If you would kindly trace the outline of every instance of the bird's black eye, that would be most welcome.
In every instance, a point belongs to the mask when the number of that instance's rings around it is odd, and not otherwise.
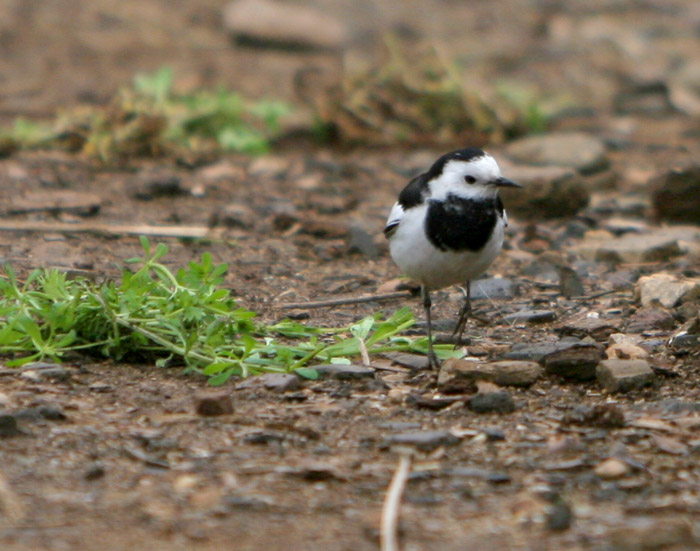
[[[474,176],[468,175],[464,177],[465,182],[469,184],[473,184],[476,182],[476,178]]]

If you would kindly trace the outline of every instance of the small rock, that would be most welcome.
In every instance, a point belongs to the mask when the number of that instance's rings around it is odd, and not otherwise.
[[[669,308],[673,308],[682,301],[684,302],[695,301],[700,297],[700,280],[682,279],[670,274],[663,273],[659,273],[648,276],[641,277],[638,282],[639,296],[643,307],[649,307],[659,305]]]
[[[449,432],[443,431],[419,430],[421,431],[411,431],[392,435],[386,438],[384,444],[386,448],[393,445],[411,445],[423,451],[429,452],[441,446],[453,446],[459,443],[461,440]]]
[[[514,283],[510,280],[502,278],[488,278],[472,281],[470,290],[472,299],[504,299],[513,298],[515,294],[515,288]]]
[[[438,388],[441,392],[450,393],[459,393],[472,392],[476,387],[476,380],[488,381],[500,386],[531,386],[543,373],[543,368],[537,363],[529,361],[505,360],[487,363],[476,362],[454,358],[443,361],[438,377]]]
[[[577,407],[571,412],[565,415],[562,420],[562,425],[575,425],[599,427],[608,429],[615,428],[622,428],[625,424],[625,418],[624,413],[620,407],[615,404],[599,404],[594,406],[583,405]]]
[[[21,196],[14,198],[8,210],[9,214],[22,214],[45,211],[57,213],[61,212],[74,214],[80,216],[92,216],[98,214],[103,200],[96,194],[80,192],[69,190],[46,190],[39,192],[28,192]]]
[[[577,272],[570,267],[566,266],[561,266],[559,269],[559,286],[561,294],[568,299],[583,296],[584,292],[583,284]]]
[[[395,363],[413,370],[419,371],[429,369],[429,361],[426,355],[403,353],[395,352],[397,353],[388,353],[383,356]]]
[[[548,310],[522,310],[522,311],[511,314],[504,317],[504,321],[507,323],[543,323],[555,321],[556,317],[555,312]]]
[[[657,80],[647,82],[639,83],[623,90],[615,96],[614,101],[615,112],[619,114],[626,115],[668,116],[676,112],[669,98],[669,91],[668,86],[665,82]]]
[[[595,471],[594,469],[595,474],[601,478],[608,480],[617,479],[629,474],[631,470],[630,466],[624,461],[620,459],[612,457],[607,459],[596,466]]]
[[[586,316],[571,321],[567,323],[559,329],[560,335],[573,336],[580,338],[584,338],[589,336],[595,340],[600,341],[606,340],[610,335],[620,330],[621,321],[617,320],[611,320],[598,317],[590,317]]]
[[[643,233],[628,234],[618,237],[605,230],[592,230],[587,232],[582,242],[577,243],[569,247],[570,251],[581,256],[586,260],[608,262],[614,264],[624,263],[635,264],[651,262],[664,262],[685,254],[689,251],[697,248],[697,241],[700,237],[700,229],[695,227],[675,226],[674,227],[662,228]]]
[[[362,228],[355,226],[351,226],[349,230],[349,236],[348,251],[352,253],[357,252],[369,259],[375,259],[378,254],[378,249],[371,235]]]
[[[674,328],[675,321],[672,315],[666,311],[658,309],[640,309],[630,316],[626,329],[627,333],[637,334],[649,331],[662,330],[669,330]]]
[[[298,376],[290,373],[268,373],[248,378],[236,386],[237,390],[260,387],[277,392],[283,392],[297,390],[302,386]]]
[[[503,357],[505,359],[529,361],[533,361],[541,363],[544,357],[558,350],[562,350],[570,347],[575,343],[580,341],[574,337],[562,339],[559,343],[539,343],[535,344],[519,343],[514,344],[510,351],[506,353]]]
[[[246,205],[237,203],[233,203],[226,205],[218,215],[219,221],[229,228],[237,227],[245,229],[253,228],[258,217],[252,209]]]
[[[476,413],[510,413],[515,411],[516,407],[511,395],[506,391],[500,389],[495,385],[483,382],[479,384],[479,392],[468,401],[469,408]]]
[[[498,484],[510,482],[511,478],[506,472],[500,471],[493,471],[485,469],[470,467],[456,467],[446,471],[446,474],[455,478],[470,478],[484,480]]]
[[[340,20],[309,7],[289,4],[272,0],[236,0],[226,7],[223,14],[224,26],[240,43],[253,46],[305,50],[337,50],[348,40],[348,31]]]
[[[44,381],[59,382],[66,382],[70,380],[72,376],[71,370],[60,366],[57,366],[52,368],[33,370],[35,369],[28,369],[22,373],[21,377],[36,382]]]
[[[655,213],[659,219],[680,223],[700,224],[700,164],[695,164],[682,168],[674,169],[653,179],[649,184],[651,188]]]
[[[694,348],[698,347],[700,342],[700,318],[694,318],[686,322],[669,338],[668,343],[672,347],[677,349]]]
[[[640,359],[629,360],[613,359],[603,360],[596,368],[596,377],[605,390],[612,392],[628,392],[632,390],[641,388],[652,383],[654,379],[654,373],[647,361]]]
[[[658,434],[652,434],[651,439],[659,450],[672,455],[683,455],[687,454],[689,450],[688,445],[675,438]]]
[[[547,373],[573,379],[582,380],[594,379],[596,375],[596,367],[602,359],[603,355],[602,351],[595,345],[582,343],[578,343],[566,348],[558,350],[547,355],[541,359]]]
[[[372,369],[361,365],[345,364],[323,364],[314,366],[313,367],[319,374],[320,378],[327,377],[343,380],[359,379],[366,377],[373,377],[376,372]]]
[[[649,352],[643,348],[634,344],[622,342],[624,343],[617,343],[613,344],[606,349],[606,354],[609,359],[620,359],[624,360],[633,359],[644,359],[649,356]]]
[[[564,501],[561,497],[557,496],[553,501],[553,503],[545,508],[546,512],[546,520],[547,528],[552,531],[561,531],[566,530],[570,527],[574,517],[573,512],[569,504]]]
[[[222,392],[212,393],[209,392],[196,395],[194,401],[196,413],[203,416],[213,416],[224,415],[233,413],[234,409],[231,395],[227,390]]]
[[[625,517],[623,525],[611,531],[609,536],[611,549],[615,551],[658,551],[670,549],[692,549],[697,548],[697,542],[694,536],[692,526],[687,519],[667,515],[662,517]]]
[[[573,132],[554,132],[544,135],[535,135],[515,140],[509,143],[505,150],[506,155],[518,162],[525,164],[541,166],[556,166],[573,168],[582,174],[591,174],[607,168],[609,164],[603,142],[596,137],[581,133]]]
[[[19,429],[16,419],[13,415],[7,414],[0,414],[0,438],[8,438],[12,437],[17,436],[24,433]]]
[[[181,185],[181,181],[179,177],[173,174],[163,173],[153,173],[140,176],[137,188],[131,195],[135,198],[144,201],[149,201],[157,198],[168,197],[174,197],[187,194],[187,192]]]
[[[498,159],[504,174],[525,187],[516,191],[506,189],[502,190],[504,201],[508,206],[508,212],[523,220],[537,220],[563,218],[573,216],[588,205],[590,193],[581,177],[573,169],[558,167],[535,167],[516,165]]]

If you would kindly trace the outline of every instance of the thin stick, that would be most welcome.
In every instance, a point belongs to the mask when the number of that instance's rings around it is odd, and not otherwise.
[[[280,304],[279,307],[283,309],[290,309],[301,308],[308,309],[362,303],[403,298],[410,298],[415,295],[410,292],[394,292],[392,293],[378,294],[351,298],[337,299],[323,301],[288,303]]]
[[[411,463],[411,455],[406,451],[401,451],[398,465],[391,482],[383,505],[382,512],[380,534],[380,545],[381,551],[398,551],[398,535],[397,533],[399,510],[400,503],[410,471]]]
[[[164,226],[142,225],[119,225],[88,223],[76,223],[78,224],[5,220],[0,222],[0,231],[15,231],[57,233],[92,233],[114,235],[139,235],[165,237],[196,238],[204,238],[210,234],[210,228],[203,226]]]

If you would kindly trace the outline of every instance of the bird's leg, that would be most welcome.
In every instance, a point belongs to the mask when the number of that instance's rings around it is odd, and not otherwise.
[[[467,281],[466,286],[466,292],[464,301],[459,313],[458,321],[452,334],[452,338],[457,337],[457,341],[461,341],[468,319],[471,314],[470,287],[470,281]]]
[[[433,345],[432,331],[431,314],[431,308],[432,304],[428,288],[425,286],[421,286],[421,291],[425,313],[429,343],[428,365],[430,369],[437,369],[439,365],[437,357],[434,352]]]

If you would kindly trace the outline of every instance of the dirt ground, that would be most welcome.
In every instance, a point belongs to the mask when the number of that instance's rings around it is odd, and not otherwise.
[[[475,414],[460,400],[439,410],[418,400],[435,396],[434,379],[398,366],[368,379],[305,381],[299,390],[280,393],[257,386],[233,390],[234,414],[209,418],[194,413],[193,398],[207,382],[174,369],[75,361],[60,381],[11,375],[0,376],[0,412],[22,412],[19,437],[0,439],[0,548],[4,550],[300,549],[318,551],[377,549],[380,508],[399,457],[385,444],[392,435],[411,430],[443,430],[459,436],[456,445],[439,445],[416,458],[401,510],[402,550],[694,549],[700,544],[699,394],[697,350],[681,354],[660,343],[650,357],[657,378],[651,387],[612,395],[594,381],[575,382],[547,375],[528,387],[508,388],[518,408],[512,413]],[[626,213],[598,208],[603,200],[626,196],[648,201],[647,179],[671,167],[700,158],[699,119],[673,104],[700,52],[700,13],[695,2],[542,2],[368,1],[348,3],[337,1],[305,4],[338,17],[349,27],[351,54],[369,60],[384,29],[438,42],[464,63],[476,84],[502,78],[537,87],[544,95],[565,97],[576,107],[555,120],[553,129],[580,130],[605,140],[614,181],[595,192],[590,207],[573,220],[529,222],[512,217],[506,249],[487,274],[515,281],[517,292],[508,300],[474,301],[493,324],[468,326],[470,355],[495,359],[516,343],[557,342],[568,323],[597,311],[621,332],[639,305],[632,288],[575,302],[523,270],[552,248],[571,222],[601,225]],[[166,261],[177,267],[210,251],[216,261],[231,264],[225,283],[245,305],[269,322],[289,316],[282,303],[364,295],[399,275],[381,234],[389,208],[408,177],[429,164],[442,150],[362,148],[341,151],[313,146],[304,140],[258,159],[226,154],[207,165],[186,169],[170,158],[136,160],[123,166],[108,166],[60,151],[22,152],[0,161],[0,208],[6,221],[213,227],[209,240],[163,239],[172,249]],[[233,45],[220,25],[221,1],[4,1],[0,8],[0,119],[47,116],[66,104],[103,102],[137,72],[172,65],[182,90],[224,83],[250,94],[276,93],[294,103],[293,76],[301,67],[338,67],[338,54],[248,49]],[[57,267],[100,278],[117,274],[123,260],[140,254],[139,239],[87,233],[0,231],[0,258],[24,274],[33,267]],[[632,277],[664,271],[692,278],[700,272],[696,258],[684,256],[664,263],[588,264],[583,282],[587,297],[613,289],[614,273]],[[340,326],[375,312],[393,312],[401,301],[291,311],[317,325]],[[68,190],[92,195],[89,212],[10,211],[19,201]],[[435,294],[435,317],[441,322],[455,318],[460,292],[452,288]],[[553,310],[557,320],[540,324],[508,323],[503,316],[525,308]],[[610,457],[624,457],[627,474],[612,477],[595,469]],[[662,343],[682,324],[677,315],[668,327],[645,335]],[[663,83],[671,93],[661,98],[644,92],[647,83]],[[624,414],[622,427],[601,419],[603,410]],[[633,219],[652,228],[656,225],[647,208]],[[574,262],[576,256],[562,245],[561,253]],[[407,301],[422,320],[419,302]]]

